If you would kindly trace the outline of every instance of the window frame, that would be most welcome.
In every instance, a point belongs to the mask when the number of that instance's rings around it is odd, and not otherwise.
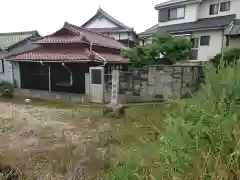
[[[199,45],[200,40],[199,39],[201,38],[197,37],[192,37],[191,40],[192,46],[191,51],[189,56],[189,60],[197,60],[198,55]],[[195,56],[193,56],[193,52],[196,52],[196,58],[192,58]],[[197,43],[192,43],[194,41]]]
[[[209,9],[209,15],[217,15],[219,11],[219,3],[214,3],[216,4],[210,4]],[[217,12],[215,13],[216,12],[211,13],[211,8],[212,6],[216,6]]]
[[[0,62],[2,64],[2,68],[0,68],[0,73],[3,74],[5,69],[4,68],[4,59],[1,59]]]
[[[210,35],[203,35],[205,36],[201,36],[200,39],[200,46],[210,46],[210,37],[211,39]],[[208,43],[203,43],[203,39],[201,38],[206,38],[207,36],[208,40]]]
[[[231,7],[230,8],[231,4],[231,1],[227,1],[225,2],[221,2],[220,5],[220,12],[225,12],[230,11]],[[222,10],[222,5],[227,5],[225,4],[229,4],[228,8],[229,7],[228,9],[223,9]],[[223,6],[223,7],[227,7],[225,6]]]
[[[183,7],[180,7],[168,9],[168,21],[182,19],[186,18],[185,17],[185,6],[181,6]],[[170,12],[174,10],[176,10],[176,17],[174,18],[170,18]],[[183,17],[178,17],[178,9],[183,9]]]
[[[193,37],[192,39],[191,37],[192,49],[198,49],[199,47],[199,39],[201,38],[197,37]],[[192,43],[193,41],[197,43]],[[196,46],[195,47],[195,45],[196,45]]]

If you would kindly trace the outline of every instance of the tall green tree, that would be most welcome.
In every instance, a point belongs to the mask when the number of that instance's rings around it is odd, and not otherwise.
[[[153,61],[154,59],[159,58],[162,54],[163,58],[173,64],[178,61],[185,60],[189,55],[191,47],[191,42],[185,38],[183,37],[176,37],[169,35],[171,34],[163,33],[158,33],[153,36],[151,44],[147,44],[143,46],[139,45],[131,49],[126,49],[121,52],[122,56],[126,58],[129,58],[133,63],[138,64],[147,65]]]

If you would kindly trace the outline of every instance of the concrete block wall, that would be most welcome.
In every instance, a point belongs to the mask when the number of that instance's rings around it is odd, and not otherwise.
[[[161,98],[165,100],[170,99],[180,98],[194,89],[199,81],[198,81],[200,76],[199,71],[200,66],[196,65],[174,65],[170,66],[160,66],[158,67],[154,66],[150,66],[148,71],[147,78],[144,74],[139,80],[134,80],[133,89],[138,91],[140,89],[140,95],[134,95],[133,93],[125,92],[124,94],[120,94],[120,101],[125,102],[133,102],[150,101]],[[127,82],[125,78],[125,81],[119,83],[126,84],[131,84],[132,82]],[[105,94],[106,100],[110,94],[107,91]],[[130,81],[130,77],[129,80]]]

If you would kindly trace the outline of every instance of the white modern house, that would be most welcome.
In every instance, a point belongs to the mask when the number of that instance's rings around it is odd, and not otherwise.
[[[222,52],[225,48],[232,47],[240,47],[240,34],[239,21],[236,20],[240,18],[240,0],[172,0],[156,5],[155,8],[158,12],[158,24],[139,34],[142,44],[146,43],[151,42],[151,37],[157,32],[167,32],[174,35],[180,35],[185,36],[190,39],[193,45],[192,48],[192,52],[189,60],[200,61],[207,61],[218,53]]]
[[[99,7],[99,8],[94,16],[93,16],[86,22],[81,26],[84,28],[86,28],[95,32],[100,33],[107,36],[114,38],[114,39],[119,41],[125,45],[129,47],[133,47],[134,45],[138,43],[138,36],[134,29],[124,24],[116,19]]]

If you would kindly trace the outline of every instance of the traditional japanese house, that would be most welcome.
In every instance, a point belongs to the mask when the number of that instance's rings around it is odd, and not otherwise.
[[[99,8],[94,16],[93,16],[86,22],[82,25],[83,28],[87,28],[93,31],[112,37],[117,40],[125,44],[126,46],[131,47],[136,46],[134,45],[138,44],[138,36],[134,29],[124,24],[113,17],[101,8],[99,6]]]
[[[71,24],[66,22],[62,28],[53,34],[43,37],[35,41],[31,42],[37,46],[35,49],[14,55],[8,57],[7,60],[13,63],[18,64],[20,73],[19,73],[21,82],[19,88],[41,90],[52,92],[65,92],[70,93],[85,94],[85,74],[89,72],[89,66],[104,66],[107,74],[114,69],[118,69],[120,70],[128,67],[129,60],[121,57],[120,50],[126,47],[119,42],[112,38]],[[14,74],[15,78],[18,75]]]

